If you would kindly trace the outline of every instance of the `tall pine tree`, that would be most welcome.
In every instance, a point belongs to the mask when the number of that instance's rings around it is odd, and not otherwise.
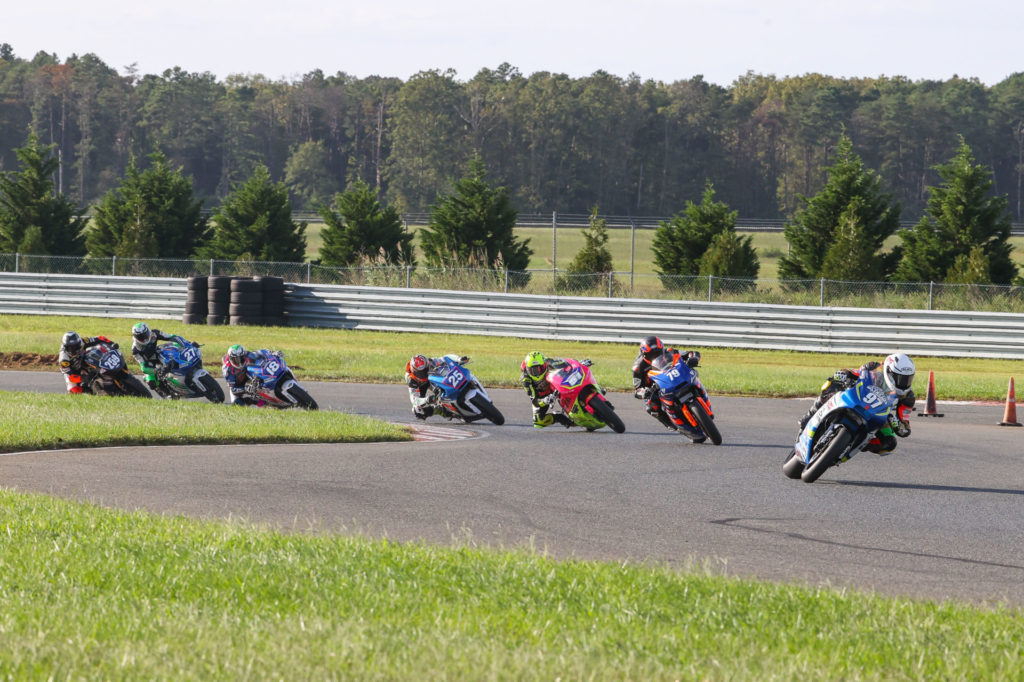
[[[56,192],[54,182],[59,163],[53,152],[55,145],[42,145],[34,132],[29,134],[25,146],[15,150],[21,167],[19,171],[0,173],[0,252],[14,252],[56,255],[83,255],[85,251],[84,229],[87,221],[81,210],[77,208],[63,195]]]
[[[778,270],[780,277],[787,279],[817,278],[825,276],[823,270],[827,256],[839,236],[841,224],[856,226],[856,230],[843,232],[843,239],[856,238],[857,244],[844,243],[842,249],[855,249],[873,256],[873,268],[866,272],[858,269],[858,265],[852,262],[845,266],[837,259],[831,260],[829,275],[838,279],[865,281],[878,278],[889,273],[895,265],[895,256],[880,254],[886,239],[898,230],[901,209],[891,195],[881,190],[881,178],[865,166],[854,150],[850,139],[844,132],[837,146],[834,163],[827,168],[828,179],[821,191],[812,198],[799,197],[805,205],[783,229],[791,251],[779,259]]]
[[[1018,272],[1012,258],[1012,246],[1009,242],[1011,225],[1005,196],[992,196],[993,181],[989,170],[975,162],[970,148],[961,137],[957,153],[948,163],[935,167],[944,183],[930,188],[926,213],[913,229],[900,233],[904,248],[894,279],[919,282],[938,281],[1009,284]]]
[[[284,183],[273,183],[267,166],[260,164],[246,182],[235,188],[212,216],[213,227],[211,240],[199,251],[202,257],[229,260],[300,262],[305,259],[306,240],[304,235],[306,224],[293,221],[288,193]]]
[[[344,193],[335,196],[335,211],[325,205],[320,211],[325,223],[321,236],[324,242],[319,251],[322,264],[332,266],[349,266],[363,259],[380,260],[389,264],[415,264],[412,243],[413,234],[406,234],[401,216],[393,206],[382,206],[373,190],[362,180],[354,182]]]

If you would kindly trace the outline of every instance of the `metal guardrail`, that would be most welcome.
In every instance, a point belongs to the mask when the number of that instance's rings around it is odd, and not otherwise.
[[[182,319],[187,293],[186,280],[177,278],[125,277],[20,273],[0,273],[0,313],[13,314],[74,315],[98,317],[131,317],[142,316],[155,319]]]
[[[1024,359],[1024,314],[823,307],[620,298],[616,299],[336,285],[287,284],[285,297],[286,317],[290,326],[504,336],[541,339],[635,343],[646,334],[659,334],[667,343],[697,347],[723,347],[876,354],[885,354],[897,349],[911,354]],[[184,311],[187,290],[186,279],[166,278],[0,273],[0,313],[67,315],[179,320]]]

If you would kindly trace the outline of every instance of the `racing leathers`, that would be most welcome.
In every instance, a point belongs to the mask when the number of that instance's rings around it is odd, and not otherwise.
[[[908,417],[917,399],[911,388],[905,394],[899,398],[894,411],[889,413],[887,424],[878,430],[863,449],[882,455],[890,454],[897,445],[896,436],[905,437],[910,435]],[[881,363],[874,361],[869,361],[856,370],[848,369],[840,369],[822,385],[820,394],[806,414],[799,421],[801,432],[818,409],[836,393],[849,389],[867,373],[872,373],[874,385],[885,387],[884,379],[881,372],[877,371]]]
[[[142,343],[133,339],[131,351],[133,356],[139,364],[150,388],[162,393],[159,387],[159,381],[169,368],[165,367],[157,350],[158,341],[172,341],[185,347],[191,344],[179,335],[165,333],[158,329],[152,328],[149,342]]]
[[[58,363],[66,383],[67,392],[76,394],[91,393],[91,383],[96,378],[94,373],[88,371],[83,372],[84,367],[83,363],[86,349],[102,343],[108,344],[114,348],[118,348],[118,344],[103,335],[92,337],[81,337],[83,343],[81,349],[75,353],[71,353],[63,345],[59,352]]]
[[[249,365],[258,364],[269,358],[279,358],[283,355],[281,351],[272,351],[265,349],[255,351],[247,351],[246,356],[246,361],[240,368],[232,365],[227,354],[222,357],[222,371],[223,377],[229,387],[233,405],[245,406],[250,405],[261,405],[262,401],[256,396],[256,387],[247,369]]]
[[[671,419],[664,411],[661,402],[657,385],[651,379],[649,374],[652,361],[661,355],[666,354],[676,356],[675,361],[682,357],[690,368],[698,366],[701,356],[699,352],[694,350],[680,351],[666,346],[660,353],[649,358],[642,350],[637,356],[632,369],[633,375],[634,397],[644,401],[646,411],[668,428],[672,429],[676,428]]]
[[[546,361],[547,370],[543,377],[536,380],[529,376],[524,365],[520,380],[531,402],[533,413],[533,424],[535,428],[543,428],[556,422],[568,428],[574,424],[571,418],[561,413],[548,413],[549,403],[544,399],[549,397],[554,390],[547,378],[547,372],[565,367],[567,363],[564,359],[548,357]]]

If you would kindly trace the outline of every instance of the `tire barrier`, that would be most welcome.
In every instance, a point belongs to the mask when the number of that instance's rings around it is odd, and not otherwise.
[[[208,313],[207,324],[212,325],[219,325],[226,324],[229,313],[232,277],[222,276],[211,276],[207,278],[208,284]]]
[[[262,290],[262,306],[261,315],[263,319],[263,324],[267,326],[285,326],[285,316],[284,281],[282,277],[265,276],[253,278],[261,282]]]
[[[262,304],[263,298],[262,283],[253,278],[239,278],[232,279],[230,286],[230,294],[228,310],[229,321],[230,325],[259,325],[263,324],[262,315]]]
[[[187,293],[185,311],[182,317],[182,322],[186,324],[206,324],[209,309],[208,304],[208,277],[193,276],[187,279]]]

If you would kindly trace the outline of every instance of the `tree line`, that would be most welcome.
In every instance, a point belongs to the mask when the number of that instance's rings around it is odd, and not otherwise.
[[[67,79],[66,102],[31,108],[24,145],[12,147],[18,170],[0,172],[0,251],[134,258],[194,258],[300,261],[305,255],[305,225],[292,220],[293,205],[317,209],[325,220],[320,261],[329,266],[367,262],[415,265],[411,237],[403,231],[397,207],[430,207],[430,223],[420,234],[420,252],[430,266],[525,269],[533,250],[511,233],[523,203],[536,209],[544,186],[559,203],[605,197],[614,202],[625,179],[616,175],[638,158],[641,128],[623,128],[627,119],[602,108],[640,83],[636,77],[623,81],[602,73],[577,81],[539,73],[525,79],[507,64],[459,84],[450,72],[424,72],[396,86],[388,109],[378,100],[374,163],[360,165],[353,152],[314,138],[289,146],[278,181],[267,159],[276,158],[267,142],[298,138],[278,129],[267,141],[251,127],[224,129],[223,100],[241,87],[172,69],[159,77],[115,77],[136,95],[143,114],[135,121],[130,107],[121,111],[119,141],[128,159],[121,176],[108,176],[110,187],[94,201],[93,227],[86,229],[82,205],[87,167],[103,176],[87,158],[95,150],[79,138],[77,162],[64,154],[65,134],[76,126],[100,135],[98,106],[83,120],[75,94],[87,91],[77,73],[103,73],[96,57],[72,58],[62,65],[45,53],[26,63],[0,44],[0,76],[33,70]],[[794,139],[781,127],[777,156],[760,154],[759,179],[775,178],[775,209],[787,215],[785,234],[791,249],[778,266],[782,277],[1010,284],[1018,274],[1011,256],[1009,199],[998,193],[998,169],[978,162],[964,132],[955,133],[949,155],[915,174],[921,206],[919,222],[890,250],[882,247],[898,228],[905,201],[886,179],[885,167],[873,169],[855,140],[867,127],[858,117],[828,116],[840,110],[834,78],[823,82],[799,117],[778,116],[808,139],[798,160],[785,150]],[[663,171],[660,202],[669,195],[669,174],[676,216],[660,224],[654,239],[654,258],[667,287],[684,274],[756,278],[760,266],[750,238],[735,234],[738,206],[752,189],[732,176],[744,159],[724,141],[777,139],[763,128],[745,138],[735,129],[738,94],[757,82],[783,85],[820,79],[816,76],[782,81],[747,74],[728,90],[694,80],[687,82],[710,98],[690,98],[674,119],[658,108]],[[290,107],[298,106],[307,137],[329,118],[337,142],[352,136],[354,103],[342,95],[358,92],[357,82],[340,75],[309,90],[307,82],[278,85],[286,92],[310,97],[283,100],[274,121],[291,123]],[[584,247],[567,270],[570,277],[610,271],[606,227],[599,217],[600,203],[591,201]],[[529,112],[522,107],[535,80],[584,84],[583,91],[533,98]],[[679,145],[679,131],[711,111],[733,111],[713,126],[702,124],[694,145]],[[557,109],[573,134],[571,142],[560,139],[557,126],[522,137],[531,124],[548,124]],[[642,172],[630,187],[638,208],[653,200]],[[204,191],[200,186],[202,170],[194,152],[222,175]],[[537,187],[509,185],[507,176],[523,171]],[[201,106],[188,96],[200,81],[210,86]],[[663,161],[672,154],[690,164],[685,175]],[[652,92],[677,92],[680,84],[647,83]],[[332,160],[345,157],[344,183],[332,171]],[[700,204],[684,197],[700,178]],[[916,146],[908,139],[897,151],[913,157]],[[496,105],[507,98],[521,104],[507,110]],[[204,202],[214,205],[212,219],[203,216]],[[74,202],[74,172],[77,168],[79,202]],[[940,135],[925,145],[934,156]],[[7,111],[2,111],[0,134],[8,127]],[[334,92],[330,101],[312,95]],[[1018,186],[1024,165],[1015,166]],[[1014,76],[999,86],[1024,81]]]
[[[224,79],[174,68],[160,74],[120,73],[92,54],[61,59],[44,51],[27,60],[0,43],[0,168],[11,168],[30,128],[44,143],[57,145],[57,189],[82,206],[94,203],[118,184],[131,163],[158,149],[192,181],[196,195],[212,208],[263,164],[273,179],[284,182],[296,209],[310,210],[360,181],[402,212],[426,212],[438,193],[448,191],[473,157],[479,157],[495,183],[506,188],[519,213],[586,212],[596,204],[609,215],[669,215],[702,196],[706,182],[714,183],[719,197],[746,218],[784,218],[794,214],[802,197],[818,192],[844,130],[867,166],[876,170],[907,218],[915,220],[927,209],[927,188],[940,180],[934,168],[957,152],[960,135],[992,174],[994,192],[1007,195],[1012,220],[1024,220],[1024,72],[989,87],[972,78],[912,81],[901,76],[845,79],[816,74],[782,78],[748,72],[726,87],[695,77],[670,83],[598,72],[581,79],[544,71],[526,75],[506,63],[461,82],[453,71],[425,70],[405,80],[375,76],[364,78],[313,71],[294,81],[271,80],[261,75],[233,75]]]

